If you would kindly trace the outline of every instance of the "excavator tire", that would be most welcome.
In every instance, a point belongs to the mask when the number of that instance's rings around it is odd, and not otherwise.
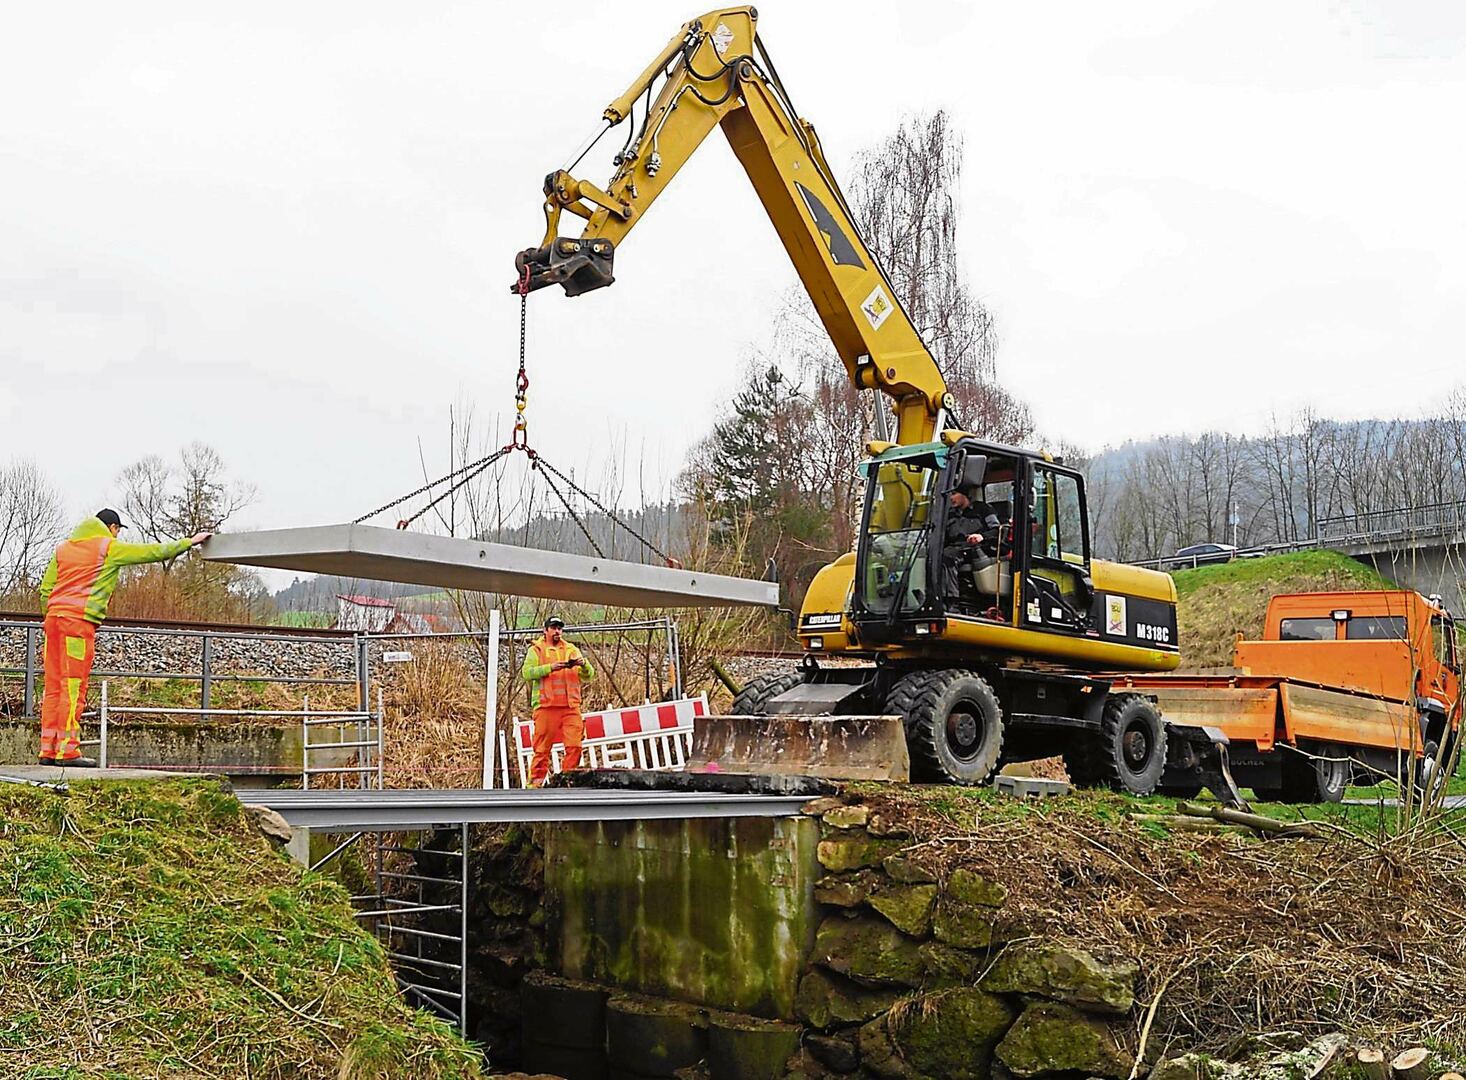
[[[1107,700],[1102,716],[1099,742],[1090,749],[1098,779],[1113,789],[1138,795],[1149,795],[1155,791],[1164,770],[1167,752],[1167,732],[1165,723],[1154,703],[1139,694],[1119,694]]]
[[[803,676],[797,671],[785,671],[761,675],[749,680],[734,698],[730,710],[730,714],[739,716],[764,715],[767,701],[803,683]]]
[[[1004,736],[1001,708],[989,682],[976,672],[960,669],[912,671],[896,682],[887,698],[887,712],[901,716],[905,723],[913,780],[978,786],[988,780],[999,764]]]

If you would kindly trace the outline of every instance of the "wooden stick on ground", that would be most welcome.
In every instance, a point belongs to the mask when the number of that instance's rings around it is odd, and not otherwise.
[[[1159,824],[1172,831],[1216,834],[1235,833],[1250,835],[1250,830],[1243,826],[1186,815],[1176,815],[1134,813],[1127,815],[1129,820],[1139,823]]]
[[[1217,821],[1244,826],[1259,832],[1280,836],[1300,838],[1318,838],[1321,834],[1311,822],[1284,822],[1258,814],[1245,812],[1218,805],[1210,806],[1186,802],[1178,804],[1179,811],[1187,816],[1212,818]]]

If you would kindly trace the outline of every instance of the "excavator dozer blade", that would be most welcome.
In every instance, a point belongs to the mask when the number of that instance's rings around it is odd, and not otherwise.
[[[910,776],[910,764],[903,722],[896,716],[713,716],[696,720],[687,770],[816,777],[830,780],[907,782]]]

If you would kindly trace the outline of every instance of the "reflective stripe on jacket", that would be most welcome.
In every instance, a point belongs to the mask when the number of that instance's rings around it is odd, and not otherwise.
[[[106,525],[94,516],[82,522],[57,549],[43,577],[39,590],[42,615],[62,615],[80,618],[99,624],[106,618],[108,605],[117,585],[122,567],[164,561],[178,556],[191,547],[190,538],[159,544],[133,544],[114,539]]]
[[[542,706],[580,708],[582,683],[594,680],[595,672],[588,660],[578,669],[552,670],[554,664],[576,658],[585,659],[578,648],[563,638],[558,646],[552,646],[542,637],[533,644],[528,651],[521,672],[522,677],[531,685],[531,711]]]

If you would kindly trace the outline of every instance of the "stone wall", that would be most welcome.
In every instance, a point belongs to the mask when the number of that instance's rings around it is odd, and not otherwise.
[[[563,825],[544,827],[548,971],[533,973],[521,984],[525,1068],[574,1079],[606,1077],[711,1077],[715,1080],[991,1078],[1128,1077],[1134,1058],[1134,964],[1107,962],[1069,944],[1033,939],[1008,917],[1004,889],[962,868],[947,870],[925,860],[931,850],[862,804],[829,797],[810,803],[803,817],[782,820]]]
[[[821,817],[818,859],[825,872],[814,892],[822,916],[810,967],[799,985],[798,1014],[806,1028],[802,1049],[787,1065],[788,1077],[858,1076],[893,1080],[1081,1076],[1115,1078],[1128,1076],[1133,1062],[1135,965],[1105,962],[1070,944],[1033,939],[1006,913],[1006,890],[963,868],[946,870],[926,859],[931,847],[909,847],[908,833],[862,806],[829,799],[807,807]]]

